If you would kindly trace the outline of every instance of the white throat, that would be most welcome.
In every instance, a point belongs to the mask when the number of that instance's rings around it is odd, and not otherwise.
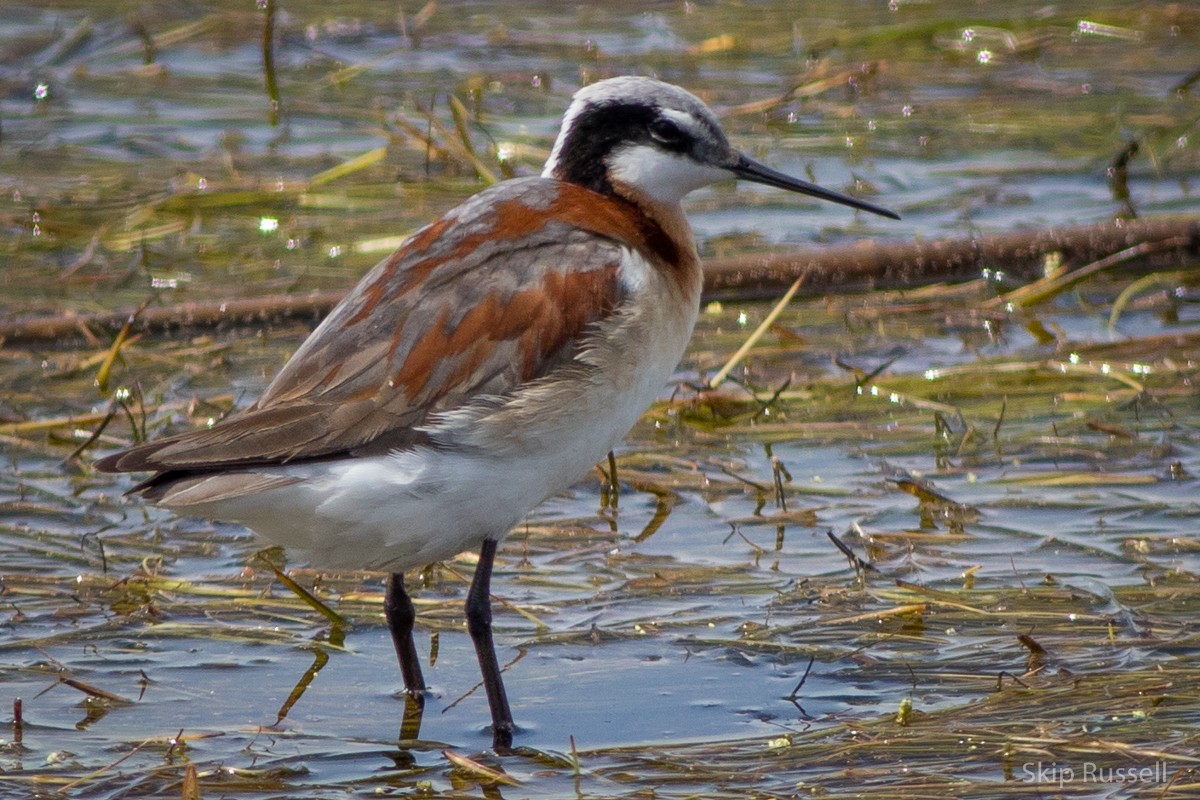
[[[669,153],[649,145],[629,145],[613,151],[607,159],[608,175],[611,182],[629,187],[639,194],[664,204],[677,205],[684,196],[697,189],[731,177],[725,170],[702,164],[682,154]]]

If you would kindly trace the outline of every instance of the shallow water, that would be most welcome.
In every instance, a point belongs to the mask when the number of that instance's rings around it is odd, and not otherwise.
[[[1197,589],[1197,312],[1191,278],[1180,274],[1145,292],[1110,331],[1109,309],[1132,277],[1093,281],[1029,312],[985,312],[994,288],[798,299],[735,377],[778,403],[764,406],[730,387],[727,404],[689,389],[714,372],[767,313],[769,303],[732,301],[707,307],[676,379],[618,452],[622,490],[614,512],[596,475],[545,504],[507,539],[496,568],[498,647],[524,750],[497,761],[522,787],[486,790],[442,753],[487,750],[487,711],[460,614],[471,558],[430,570],[417,591],[421,652],[438,651],[419,739],[400,728],[404,704],[381,612],[381,576],[323,576],[292,563],[293,575],[349,621],[335,628],[276,581],[245,532],[122,503],[129,482],[64,460],[97,422],[4,435],[0,495],[0,796],[178,797],[187,764],[197,767],[202,797],[315,797],[396,794],[543,796],[727,796],[880,790],[1013,796],[1023,757],[1070,763],[1110,736],[1109,764],[1148,763],[1156,751],[1181,771],[1195,750],[1186,732],[1197,676],[1172,673],[1194,660]],[[436,5],[423,22],[417,8],[344,2],[330,12],[281,4],[277,14],[278,125],[271,125],[259,40],[264,13],[246,2],[174,7],[65,3],[7,8],[0,23],[0,310],[5,316],[136,307],[158,286],[159,303],[347,287],[401,236],[482,187],[459,148],[445,96],[453,91],[472,113],[471,138],[486,166],[536,173],[570,93],[584,78],[650,72],[705,94],[738,144],[775,167],[844,190],[864,190],[905,217],[899,224],[755,187],[718,186],[692,196],[688,209],[703,254],[1098,223],[1123,211],[1106,173],[1117,152],[1139,136],[1127,188],[1139,215],[1200,213],[1195,91],[1175,89],[1195,66],[1200,15],[1185,5],[839,3],[594,6]],[[113,384],[142,387],[155,429],[183,428],[250,402],[309,329],[301,324],[137,342],[125,349]],[[91,345],[0,347],[0,415],[5,423],[102,412],[109,403],[94,381],[107,341]],[[1057,693],[1071,678],[1129,685],[1163,703],[1083,709]],[[890,721],[904,702],[960,744],[935,746]],[[735,108],[833,75],[830,87],[757,113]],[[313,186],[312,176],[384,145],[380,161]],[[858,756],[860,746],[908,736],[915,750]],[[119,420],[88,453],[113,450],[131,437]],[[1034,669],[1024,634],[1041,641],[1053,669]],[[924,479],[947,500],[918,500],[902,486]],[[861,390],[837,360],[865,372],[889,365]],[[875,567],[858,575],[828,533]],[[786,469],[782,506],[773,489],[773,457]],[[1028,693],[997,699],[1008,674]],[[416,137],[427,130],[449,155],[431,152]],[[1053,332],[1039,343],[1029,322]]]

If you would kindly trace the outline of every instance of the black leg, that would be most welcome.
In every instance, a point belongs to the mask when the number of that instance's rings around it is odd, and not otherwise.
[[[467,598],[465,609],[469,633],[475,648],[492,717],[494,749],[507,750],[511,748],[515,726],[503,684],[493,642],[490,597],[490,582],[497,542],[489,539],[484,541],[475,573]]]
[[[402,573],[392,573],[389,579],[385,595],[385,615],[392,638],[407,693],[413,698],[422,699],[424,695],[425,685],[413,638],[413,629],[415,621],[415,612],[412,602],[405,590]]]

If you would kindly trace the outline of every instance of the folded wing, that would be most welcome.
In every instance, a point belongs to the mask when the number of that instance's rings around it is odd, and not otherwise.
[[[367,274],[290,359],[259,400],[243,412],[216,425],[139,445],[96,462],[101,471],[198,472],[383,451],[424,441],[421,426],[435,413],[450,411],[479,396],[502,396],[574,359],[590,327],[613,314],[623,294],[620,265],[631,243],[575,219],[579,213],[555,215],[557,182],[533,179],[508,182],[481,194],[422,231]]]

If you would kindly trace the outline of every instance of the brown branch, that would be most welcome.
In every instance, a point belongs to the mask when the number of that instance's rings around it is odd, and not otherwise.
[[[1167,217],[922,242],[860,242],[852,245],[712,259],[705,263],[707,299],[777,297],[802,274],[806,275],[802,293],[810,295],[870,289],[912,287],[978,278],[984,268],[1001,269],[1016,280],[1040,278],[1045,255],[1058,252],[1068,269],[1079,267],[1143,243],[1170,245],[1145,248],[1150,254],[1122,268],[1178,266],[1187,259],[1200,257],[1200,217]],[[319,320],[339,301],[342,292],[325,292],[299,296],[279,295],[214,302],[196,302],[143,309],[131,325],[131,332],[171,333],[183,330],[255,327],[297,319]],[[130,320],[132,310],[95,314],[67,314],[49,317],[0,321],[0,343],[21,344],[112,337]]]
[[[144,308],[131,325],[131,331],[159,333],[169,333],[181,330],[219,329],[276,324],[291,319],[310,319],[316,322],[326,315],[345,293],[337,291],[297,295],[278,295],[222,301],[190,302],[167,306]],[[86,314],[73,314],[0,322],[0,341],[7,343],[59,342],[86,338],[84,330],[106,337],[116,335],[135,313],[131,310]]]
[[[719,299],[778,296],[801,274],[805,274],[804,295],[867,289],[916,287],[934,283],[963,281],[980,277],[984,268],[999,269],[1018,281],[1040,277],[1045,255],[1059,252],[1067,269],[1077,268],[1142,243],[1180,239],[1179,245],[1137,263],[1141,266],[1160,267],[1200,255],[1200,217],[1191,216],[1105,223],[922,242],[861,242],[842,247],[713,259],[705,264],[705,289],[708,296]]]

